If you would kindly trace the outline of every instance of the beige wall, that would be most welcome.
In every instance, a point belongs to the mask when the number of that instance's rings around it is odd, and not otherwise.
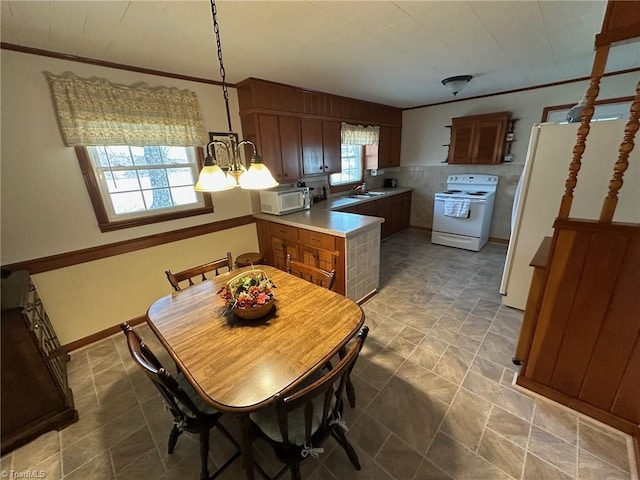
[[[173,291],[163,272],[168,269],[176,271],[223,257],[228,249],[236,257],[243,252],[258,251],[255,223],[244,226],[142,250],[34,275],[34,280],[62,344],[68,343],[145,314],[149,306],[158,298]]]
[[[403,116],[401,168],[385,172],[385,177],[398,177],[400,186],[414,187],[411,225],[431,228],[433,211],[433,193],[444,190],[447,175],[459,173],[486,173],[500,176],[491,228],[490,236],[503,239],[509,239],[511,211],[516,185],[523,168],[532,126],[540,122],[543,110],[547,106],[576,103],[587,89],[588,81],[582,81],[558,86],[538,89],[405,111]],[[447,147],[442,147],[450,142],[450,129],[446,128],[454,117],[495,112],[511,110],[513,118],[518,119],[515,125],[515,141],[511,148],[515,157],[513,162],[495,166],[479,166],[449,165],[443,162],[447,156]],[[598,100],[632,95],[638,78],[638,72],[612,77],[605,77],[602,81]],[[481,76],[471,81],[483,81]]]
[[[151,86],[185,88],[196,91],[208,131],[227,131],[226,118],[221,87],[83,64],[5,50],[1,50],[1,88],[2,112],[1,135],[1,261],[3,265],[127,240],[250,214],[251,198],[247,191],[235,190],[212,195],[216,213],[106,233],[99,231],[73,148],[64,146],[58,127],[47,81],[44,72],[59,74],[69,71],[86,78],[97,77],[125,85],[145,82]],[[255,225],[248,225],[238,228],[35,275],[35,280],[61,342],[65,344],[143,314],[155,299],[170,291],[163,273],[165,269],[176,270],[224,256],[228,249],[235,255],[258,248]],[[234,129],[241,135],[236,92],[232,88],[229,93]]]

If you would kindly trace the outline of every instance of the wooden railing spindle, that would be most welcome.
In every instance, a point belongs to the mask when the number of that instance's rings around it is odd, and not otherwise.
[[[558,218],[563,219],[567,219],[570,213],[573,197],[573,193],[576,187],[578,174],[580,170],[582,157],[585,150],[586,139],[590,129],[590,124],[594,111],[594,104],[599,92],[599,88],[601,77],[603,76],[609,51],[609,45],[603,45],[596,49],[595,57],[591,75],[591,82],[585,96],[586,100],[586,105],[582,112],[581,119],[581,124],[578,130],[576,143],[574,147],[572,160],[569,166],[569,173],[565,183],[565,191],[561,200]]]
[[[639,118],[640,116],[640,81],[636,86],[635,97],[630,109],[630,116],[625,128],[625,135],[619,149],[619,155],[614,167],[613,175],[609,183],[609,190],[606,198],[604,199],[599,219],[599,222],[611,223],[618,203],[618,193],[623,184],[623,179],[624,173],[628,167],[628,157],[634,147],[634,138],[640,126]]]

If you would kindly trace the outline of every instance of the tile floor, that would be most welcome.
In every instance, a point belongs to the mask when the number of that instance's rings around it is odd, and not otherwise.
[[[371,331],[354,373],[358,404],[355,409],[346,408],[349,436],[358,453],[363,470],[355,471],[340,448],[332,440],[326,443],[323,456],[303,462],[303,477],[311,480],[378,479],[498,480],[635,479],[628,437],[552,403],[523,393],[511,385],[514,373],[511,360],[519,329],[521,312],[501,306],[498,291],[506,247],[489,244],[479,253],[431,245],[425,232],[405,231],[382,242],[381,293],[363,305]],[[165,452],[171,421],[152,386],[130,360],[121,334],[72,353],[69,374],[81,420],[60,432],[50,432],[1,459],[0,469],[11,479],[27,472],[46,473],[46,479],[197,479],[199,470],[197,439],[182,435],[172,456]],[[210,465],[225,460],[230,447],[214,432]],[[265,444],[255,444],[256,458],[270,472],[278,466]],[[138,330],[166,364],[173,364],[145,325]],[[238,460],[219,478],[244,479]],[[235,419],[229,417],[224,422],[234,431]]]

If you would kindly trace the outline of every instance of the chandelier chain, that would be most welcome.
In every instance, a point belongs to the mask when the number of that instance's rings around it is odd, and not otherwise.
[[[222,80],[223,95],[225,103],[228,125],[229,136],[232,137],[232,129],[230,113],[228,91],[226,81],[226,74],[223,62],[219,26],[217,20],[217,8],[214,0],[210,0],[213,20],[213,26],[216,37],[216,42],[220,73]]]

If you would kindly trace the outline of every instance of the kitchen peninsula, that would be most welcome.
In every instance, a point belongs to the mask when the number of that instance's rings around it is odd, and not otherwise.
[[[267,263],[284,270],[286,256],[323,269],[336,271],[335,291],[344,295],[357,302],[367,297],[378,288],[379,279],[381,225],[386,219],[375,215],[374,209],[370,215],[351,213],[336,210],[351,210],[361,205],[369,204],[372,206],[383,198],[397,197],[412,190],[404,188],[381,189],[378,195],[350,197],[340,197],[313,205],[311,209],[280,216],[261,213],[255,213],[260,249]]]

